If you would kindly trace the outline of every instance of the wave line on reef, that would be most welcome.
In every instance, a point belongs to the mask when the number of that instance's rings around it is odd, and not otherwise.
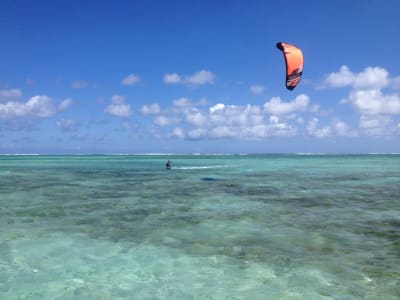
[[[210,169],[221,168],[225,168],[234,167],[234,165],[211,165],[207,166],[182,166],[174,167],[174,169],[183,170],[188,170],[205,169]]]

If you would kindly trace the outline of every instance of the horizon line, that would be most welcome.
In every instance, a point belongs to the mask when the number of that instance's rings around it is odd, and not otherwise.
[[[0,153],[0,156],[178,156],[182,155],[199,156],[203,155],[218,156],[239,156],[262,155],[297,155],[301,156],[314,155],[400,155],[400,152],[363,152],[321,152],[265,152],[243,153],[156,153],[151,152],[147,153]]]

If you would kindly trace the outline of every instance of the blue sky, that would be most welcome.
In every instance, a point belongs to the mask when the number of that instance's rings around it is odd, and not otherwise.
[[[239,153],[299,152],[342,153],[400,152],[400,76],[399,1],[273,1],[3,1],[0,6],[0,153]],[[293,92],[285,89],[285,66],[282,54],[275,46],[278,41],[294,43],[303,50],[305,61],[303,79]]]

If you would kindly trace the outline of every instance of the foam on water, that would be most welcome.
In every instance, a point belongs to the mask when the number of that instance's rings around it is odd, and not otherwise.
[[[0,157],[0,299],[397,299],[400,292],[400,202],[400,156],[315,156],[311,155],[229,156],[173,156],[173,165],[185,167],[199,166],[206,168],[164,170],[165,156],[122,156]],[[201,178],[219,179],[210,181]]]
[[[210,169],[227,168],[231,168],[236,166],[234,165],[210,165],[208,166],[178,166],[174,167],[174,169],[179,170],[193,170]]]

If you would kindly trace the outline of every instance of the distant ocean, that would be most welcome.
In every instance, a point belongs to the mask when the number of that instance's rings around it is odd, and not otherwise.
[[[252,300],[263,299],[373,299],[400,300],[400,155],[178,155],[16,156],[2,155],[0,159],[0,299],[247,299]],[[165,164],[168,159],[172,161],[172,170],[165,170]]]

